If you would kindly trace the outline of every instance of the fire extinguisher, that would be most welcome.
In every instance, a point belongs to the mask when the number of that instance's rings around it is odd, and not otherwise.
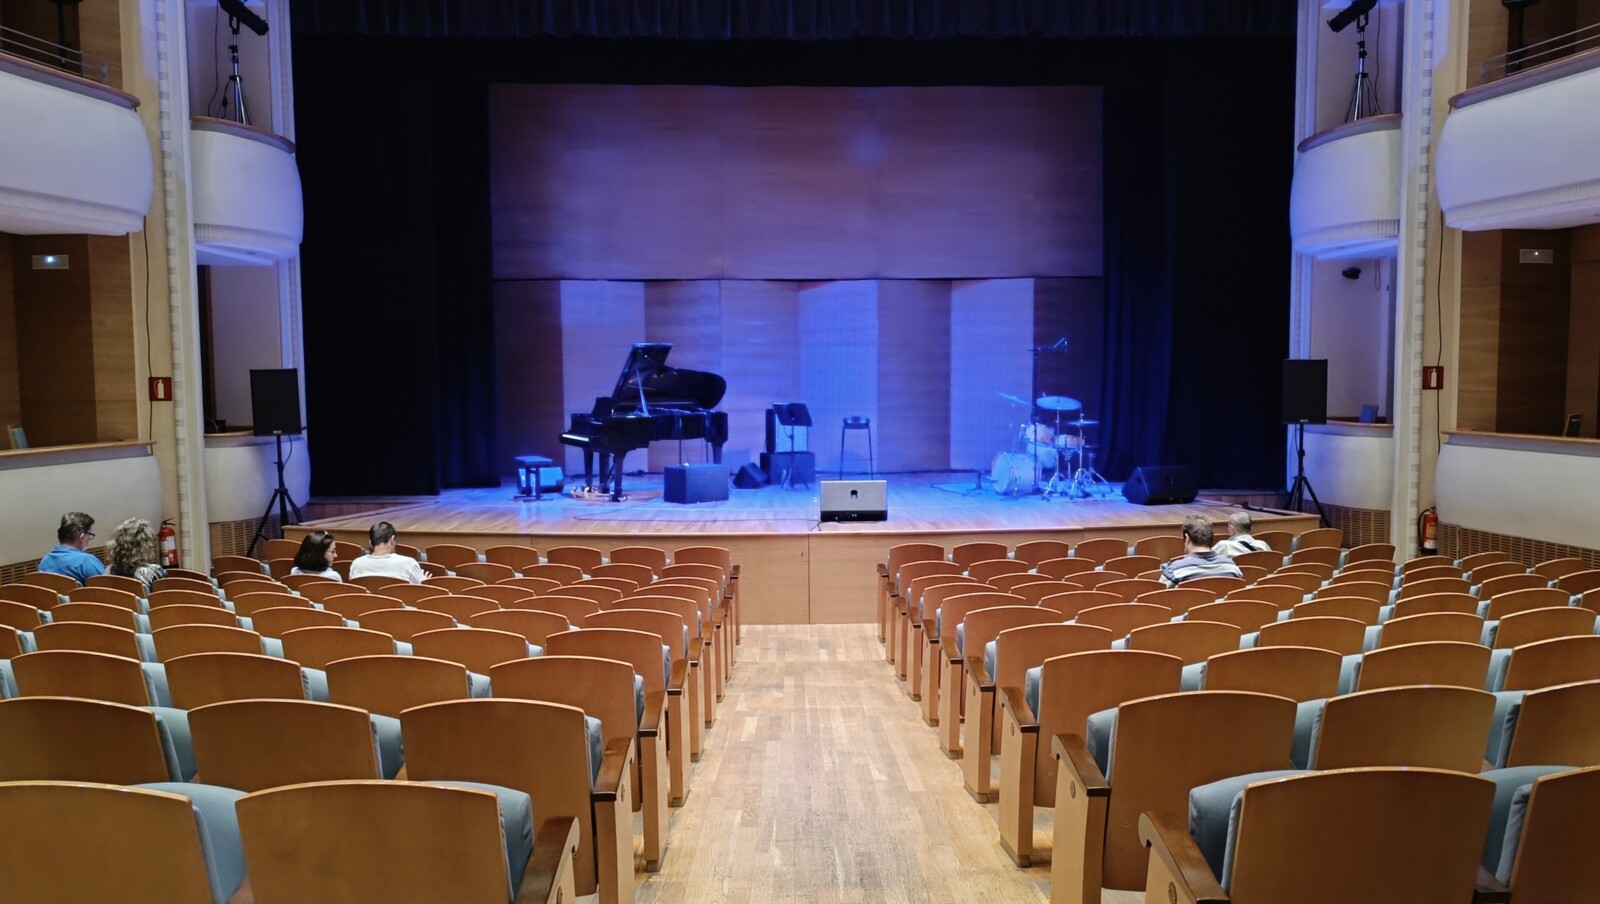
[[[161,553],[161,564],[167,568],[177,567],[179,563],[175,529],[171,520],[164,520],[158,534]]]
[[[1429,507],[1422,512],[1419,518],[1418,532],[1420,544],[1420,552],[1424,555],[1435,555],[1438,551],[1437,533],[1438,529],[1438,516],[1435,507]]]

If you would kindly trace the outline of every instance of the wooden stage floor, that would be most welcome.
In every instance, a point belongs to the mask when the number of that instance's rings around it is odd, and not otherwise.
[[[541,549],[569,543],[608,549],[621,545],[648,544],[672,548],[703,543],[728,546],[742,567],[742,596],[748,622],[790,624],[867,622],[874,618],[873,570],[893,544],[924,540],[952,545],[974,539],[999,539],[1011,545],[1035,539],[1063,539],[1074,543],[1097,535],[1133,539],[1176,532],[1184,517],[1196,513],[1220,525],[1237,506],[1203,497],[1190,504],[1142,506],[1125,502],[1118,491],[1109,497],[1070,501],[1033,496],[1000,497],[991,490],[976,491],[973,472],[887,476],[888,521],[872,523],[819,523],[818,488],[733,490],[728,501],[685,505],[663,502],[659,474],[628,478],[629,500],[621,503],[583,501],[553,495],[538,503],[513,500],[514,488],[449,490],[434,498],[319,500],[319,507],[349,511],[285,529],[295,539],[311,529],[327,529],[343,539],[364,544],[367,527],[379,518],[394,523],[404,542],[422,547],[437,542],[463,543],[481,548],[502,544],[528,545]],[[1315,517],[1290,513],[1256,513],[1258,529],[1306,530],[1315,526]]]

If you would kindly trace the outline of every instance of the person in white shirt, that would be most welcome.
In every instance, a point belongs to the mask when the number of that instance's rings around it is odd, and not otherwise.
[[[303,539],[302,543],[294,559],[294,565],[290,571],[290,575],[313,575],[337,581],[343,581],[338,572],[332,567],[337,558],[335,546],[335,537],[326,531],[319,530],[308,533]]]
[[[1252,518],[1248,512],[1240,511],[1231,514],[1228,519],[1229,536],[1214,546],[1214,551],[1231,558],[1250,552],[1264,551],[1270,548],[1268,544],[1252,537],[1251,532],[1253,525]]]
[[[351,579],[372,575],[388,576],[413,583],[421,583],[426,575],[417,560],[394,551],[397,543],[395,527],[387,521],[380,521],[369,529],[369,553],[353,559],[350,569]]]

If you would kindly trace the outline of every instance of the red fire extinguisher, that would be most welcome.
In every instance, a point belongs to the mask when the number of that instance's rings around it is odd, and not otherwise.
[[[177,567],[179,563],[175,529],[171,520],[164,520],[158,534],[158,539],[160,546],[161,564],[165,567],[170,568]]]
[[[1438,529],[1438,516],[1435,507],[1430,507],[1422,511],[1419,521],[1418,532],[1420,544],[1420,552],[1424,555],[1435,555],[1438,551],[1437,535]]]

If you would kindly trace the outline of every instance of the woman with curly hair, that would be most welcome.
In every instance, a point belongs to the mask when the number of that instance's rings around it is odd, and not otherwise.
[[[140,580],[148,592],[155,581],[165,577],[164,568],[156,562],[157,557],[155,536],[148,521],[138,518],[129,518],[120,524],[113,535],[110,573]]]

